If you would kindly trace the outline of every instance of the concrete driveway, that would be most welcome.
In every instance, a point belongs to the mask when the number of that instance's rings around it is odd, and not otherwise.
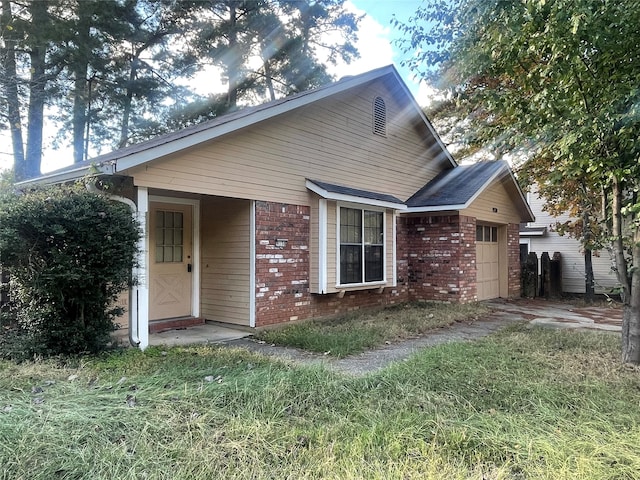
[[[540,299],[520,299],[510,300],[498,299],[485,302],[495,311],[494,315],[519,321],[523,320],[535,325],[544,325],[562,328],[601,330],[617,332],[621,332],[622,316],[622,306],[618,303],[612,303],[611,305],[601,304],[594,306],[584,306],[579,302],[546,300]]]

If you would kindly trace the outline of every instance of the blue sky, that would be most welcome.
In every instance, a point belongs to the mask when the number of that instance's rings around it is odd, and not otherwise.
[[[362,22],[360,28],[360,42],[359,49],[363,58],[371,59],[370,62],[378,61],[380,66],[393,63],[416,97],[421,96],[420,100],[425,101],[428,89],[419,89],[419,84],[413,81],[411,73],[408,68],[401,67],[400,63],[402,59],[407,57],[393,41],[402,38],[402,34],[389,23],[394,15],[400,21],[405,22],[418,10],[423,0],[350,0],[350,2],[357,10],[365,12],[367,16]],[[386,41],[389,47],[391,56],[387,56],[386,49],[380,46],[377,41],[371,41],[373,37],[382,42]]]

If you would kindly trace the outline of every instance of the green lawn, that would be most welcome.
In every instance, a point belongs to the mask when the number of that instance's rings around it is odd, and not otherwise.
[[[451,304],[427,302],[417,302],[397,305],[369,312],[356,311],[334,318],[308,321],[276,328],[259,332],[255,337],[268,343],[294,347],[338,357],[359,353],[382,345],[386,342],[394,342],[424,334],[432,330],[448,326],[456,322],[477,320],[490,313],[490,309],[482,303],[460,304]]]
[[[474,479],[523,478],[631,479],[640,476],[640,370],[619,365],[619,340],[614,334],[582,333],[518,326],[475,342],[446,344],[426,350],[375,375],[354,379],[317,367],[296,367],[238,350],[210,347],[132,350],[62,363],[52,361],[20,364],[0,363],[0,479],[282,479],[319,478],[342,479]]]

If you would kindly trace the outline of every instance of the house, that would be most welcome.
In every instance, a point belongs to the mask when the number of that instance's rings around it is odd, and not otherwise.
[[[462,302],[520,295],[519,223],[533,221],[533,215],[506,162],[491,162],[458,167],[393,66],[387,66],[323,87],[252,108],[248,108],[42,176],[34,182],[64,182],[94,172],[119,187],[119,200],[128,202],[137,213],[144,234],[140,247],[138,284],[131,297],[129,326],[133,343],[145,348],[149,330],[170,323],[211,320],[253,328],[331,315],[359,308],[381,306],[417,299]]]
[[[538,196],[535,189],[527,193],[527,199],[535,216],[535,221],[522,225],[520,231],[521,256],[525,256],[530,252],[535,252],[539,259],[543,252],[548,252],[551,257],[558,251],[561,255],[562,289],[564,293],[585,294],[585,273],[584,252],[579,241],[567,235],[561,235],[556,231],[555,224],[573,220],[568,214],[556,217],[543,210],[545,201]],[[592,261],[594,276],[594,290],[596,294],[611,293],[619,284],[613,267],[614,261],[609,251],[603,250],[592,254]]]

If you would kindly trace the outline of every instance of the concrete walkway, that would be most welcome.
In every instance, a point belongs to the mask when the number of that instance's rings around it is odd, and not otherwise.
[[[149,334],[149,344],[153,346],[165,345],[170,346],[196,344],[216,344],[231,341],[252,335],[250,331],[232,327],[232,326],[224,326],[214,323],[205,323],[205,324],[179,329],[174,329],[158,333]]]
[[[155,345],[184,345],[198,343],[204,344],[217,343],[228,347],[243,348],[247,350],[299,364],[322,365],[339,372],[358,376],[377,371],[394,362],[405,360],[420,349],[444,343],[458,341],[471,341],[491,334],[509,325],[524,322],[534,325],[544,325],[556,328],[567,328],[610,331],[618,333],[621,329],[622,309],[608,306],[586,307],[579,307],[567,302],[549,301],[541,299],[531,300],[527,299],[507,300],[498,299],[486,303],[494,311],[486,318],[471,322],[461,322],[416,338],[386,345],[379,348],[341,359],[293,348],[275,346],[249,338],[250,332],[243,330],[225,327],[215,324],[207,324],[180,330],[176,330],[150,335],[150,344]]]

